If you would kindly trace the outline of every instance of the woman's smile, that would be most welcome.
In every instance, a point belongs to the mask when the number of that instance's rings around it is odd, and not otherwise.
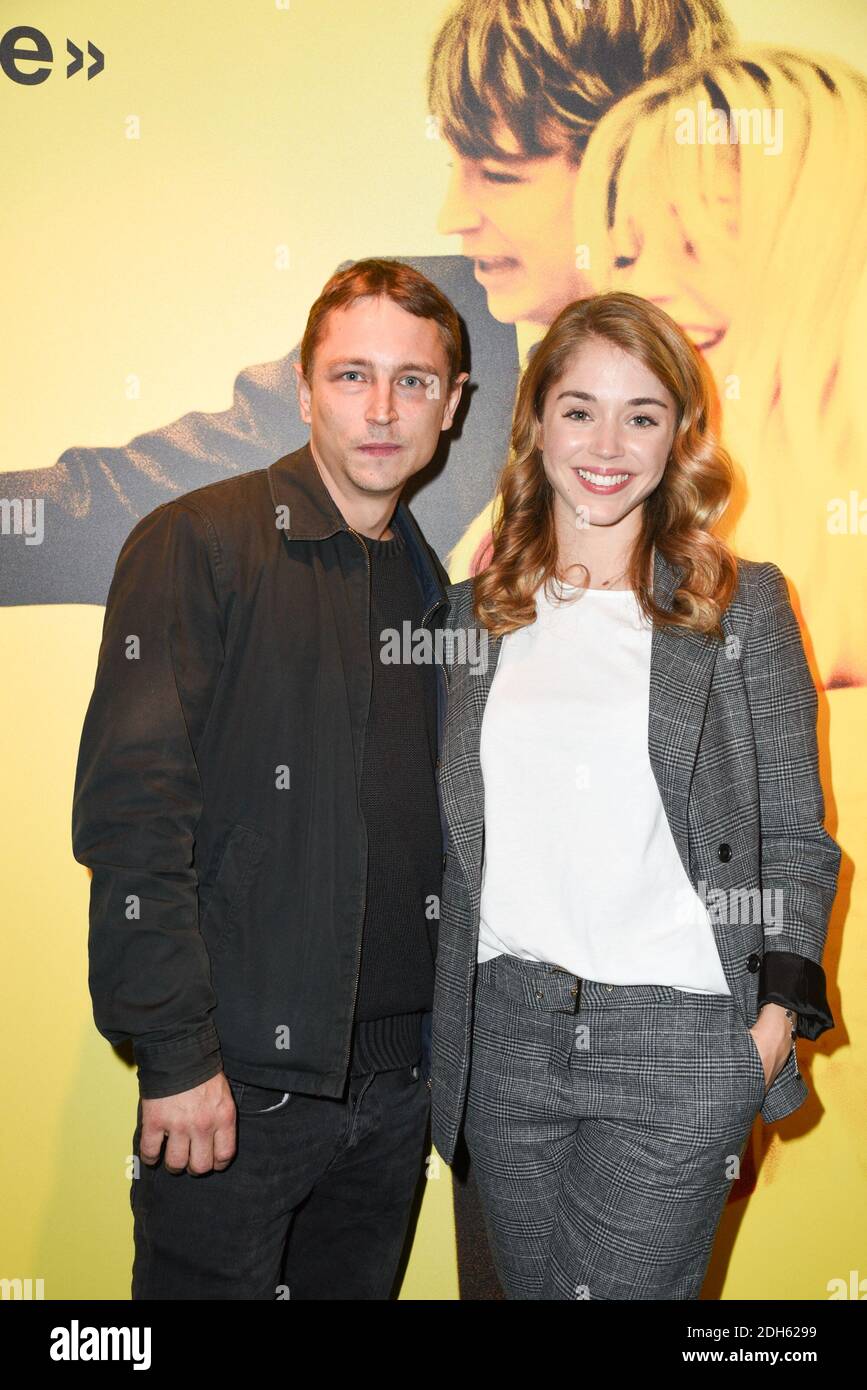
[[[629,473],[590,469],[575,467],[571,470],[585,489],[596,494],[607,494],[621,491],[628,483],[633,475]]]

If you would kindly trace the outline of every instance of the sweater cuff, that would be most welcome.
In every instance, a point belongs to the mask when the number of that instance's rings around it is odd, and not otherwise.
[[[134,1040],[133,1047],[138,1069],[140,1095],[142,1099],[155,1099],[174,1095],[193,1088],[216,1075],[223,1069],[219,1038],[212,1022],[195,1032],[170,1041],[150,1042]]]
[[[795,1010],[798,1016],[797,1035],[813,1040],[836,1025],[827,1002],[824,969],[811,959],[785,951],[766,951],[763,956],[759,979],[758,1002],[759,1009],[764,1003],[776,1003]]]

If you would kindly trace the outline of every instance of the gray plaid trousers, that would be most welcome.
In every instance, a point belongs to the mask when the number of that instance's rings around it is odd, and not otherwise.
[[[687,1300],[699,1297],[719,1220],[766,1089],[762,1061],[742,1014],[729,996],[691,994],[663,985],[614,986],[578,978],[553,966],[501,955],[478,966],[465,1130],[497,1272],[508,1299]]]

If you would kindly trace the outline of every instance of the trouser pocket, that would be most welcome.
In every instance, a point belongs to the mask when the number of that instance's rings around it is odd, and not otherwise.
[[[292,1093],[280,1089],[268,1088],[227,1078],[234,1098],[238,1116],[265,1116],[285,1111],[292,1098]]]
[[[738,1009],[733,1006],[733,1029],[740,1040],[742,1047],[746,1048],[748,1065],[753,1077],[759,1108],[764,1101],[768,1090],[762,1058],[756,1042],[748,1024]]]

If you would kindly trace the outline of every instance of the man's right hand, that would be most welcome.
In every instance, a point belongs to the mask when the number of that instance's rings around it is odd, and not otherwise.
[[[177,1175],[185,1170],[195,1175],[226,1168],[234,1156],[236,1149],[236,1111],[233,1097],[225,1074],[221,1072],[198,1086],[171,1096],[154,1099],[142,1099],[142,1121],[139,1153],[143,1162],[154,1165],[158,1162],[164,1140],[167,1136],[164,1163],[167,1171]]]

